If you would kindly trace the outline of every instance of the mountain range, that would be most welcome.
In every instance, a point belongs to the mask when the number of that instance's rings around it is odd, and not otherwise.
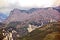
[[[50,23],[42,26],[42,27],[36,29],[30,33],[25,36],[21,38],[16,39],[19,40],[60,40],[60,22],[53,22],[55,23]]]
[[[20,35],[20,37],[22,37],[22,38],[18,38],[18,40],[21,39],[21,40],[25,40],[26,39],[26,40],[37,40],[38,38],[39,40],[47,40],[45,39],[45,36],[47,36],[49,33],[52,33],[53,34],[55,31],[57,31],[57,29],[59,30],[60,29],[59,25],[60,26],[60,22],[57,22],[57,21],[60,21],[60,7],[48,7],[48,8],[33,8],[28,10],[21,10],[21,9],[17,9],[16,7],[15,9],[11,10],[10,15],[8,17],[4,14],[3,13],[0,13],[1,14],[0,17],[2,19],[1,21],[3,20],[3,23],[5,23],[5,26],[1,26],[1,27],[4,27],[5,30],[6,30],[6,32],[11,31],[12,32],[13,30],[17,32],[16,34],[15,33],[13,34],[14,35],[14,39],[17,38],[15,35],[19,34]],[[41,27],[34,30],[31,33],[28,32],[27,28],[29,28],[29,24],[34,25],[33,29],[35,26],[38,27],[38,26],[41,26]],[[45,25],[41,26],[41,23],[45,24]],[[56,26],[57,25],[58,28],[55,28]],[[39,25],[37,26],[37,25]],[[25,36],[25,35],[27,35]],[[47,23],[47,24],[46,24]],[[55,24],[56,23],[56,24]],[[56,33],[57,33],[57,32]],[[23,36],[23,37],[22,37]]]
[[[27,21],[28,22],[33,21],[37,22],[41,21],[46,22],[47,20],[47,22],[51,20],[54,20],[59,21],[60,19],[60,14],[59,9],[50,7],[48,8],[33,8],[29,10],[24,10],[16,9],[16,8],[11,11],[9,16],[8,17],[4,22],[7,23],[19,21],[22,22],[26,22]]]

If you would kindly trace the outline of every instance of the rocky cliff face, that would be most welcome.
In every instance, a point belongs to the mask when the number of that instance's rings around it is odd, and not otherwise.
[[[41,25],[38,23],[44,22],[42,23],[46,23],[45,24],[51,20],[54,21],[52,20],[59,21],[60,19],[60,12],[59,12],[56,10],[52,8],[33,8],[29,10],[25,10],[15,9],[11,11],[9,16],[5,21],[5,23],[9,23],[7,26],[8,31],[10,29],[11,31],[10,27],[11,28],[17,31],[22,37],[23,33],[25,36],[27,33],[27,29],[28,25],[26,24],[30,23],[34,25]],[[18,26],[17,27],[17,25],[18,25]],[[15,29],[15,28],[16,28],[17,29]]]
[[[56,22],[54,23],[50,23],[45,25],[41,27],[36,29],[27,35],[19,39],[21,40],[25,39],[26,40],[38,40],[36,39],[41,40],[57,40],[58,39],[59,40],[60,38],[60,22]]]
[[[36,21],[37,22],[41,20],[48,21],[52,19],[54,20],[58,20],[56,21],[60,20],[60,13],[56,10],[52,8],[33,8],[29,10],[25,10],[15,9],[11,11],[9,16],[5,21],[5,23],[13,22],[14,20],[14,22],[17,21],[22,21],[20,22],[25,21]]]

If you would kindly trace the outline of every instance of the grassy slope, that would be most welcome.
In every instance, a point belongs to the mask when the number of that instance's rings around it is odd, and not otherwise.
[[[57,23],[50,23],[41,27],[42,28],[39,28],[33,31],[27,35],[21,38],[17,39],[18,40],[59,40],[58,37],[60,37],[60,22],[55,22]],[[57,38],[56,39],[56,37],[57,37]]]

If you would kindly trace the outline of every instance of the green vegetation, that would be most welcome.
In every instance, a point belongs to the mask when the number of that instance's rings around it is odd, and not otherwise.
[[[27,35],[21,38],[18,38],[18,40],[60,40],[60,22],[55,22],[57,23],[50,23],[39,28],[38,28]]]
[[[56,32],[52,32],[54,33],[51,33],[47,35],[46,36],[44,39],[45,40],[60,40],[60,33]]]
[[[4,40],[2,39],[4,38],[2,29],[0,29],[0,40]]]
[[[19,24],[21,24],[21,22],[19,21],[15,21],[17,22],[11,22],[6,26],[9,27],[15,27]]]
[[[28,34],[27,29],[27,25],[25,25],[25,26],[20,28],[16,28],[17,25],[20,25],[20,22],[13,22],[9,23],[5,29],[9,31],[10,30],[11,32],[13,28],[15,30],[19,32],[17,33],[19,33],[21,37],[16,37],[16,40],[60,40],[60,22],[49,23],[45,25],[41,26],[43,27],[38,28],[30,33],[28,35],[27,32]],[[2,33],[3,33],[2,30],[2,28],[0,28],[0,40],[2,40],[4,37]],[[33,23],[34,23],[34,22],[33,21]],[[12,29],[11,30],[11,28],[12,28]],[[22,36],[23,36],[23,37],[22,38]]]

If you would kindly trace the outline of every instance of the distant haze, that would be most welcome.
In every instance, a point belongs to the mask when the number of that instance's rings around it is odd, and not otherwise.
[[[16,6],[25,7],[47,7],[55,5],[53,6],[55,6],[60,4],[60,1],[58,0],[0,0],[0,7],[6,6],[4,7],[6,7],[14,5]]]
[[[45,7],[49,7],[58,6],[60,4],[60,0],[0,0],[0,12],[6,13],[10,13],[8,12],[15,8],[26,9],[33,8],[31,7],[38,8]]]

